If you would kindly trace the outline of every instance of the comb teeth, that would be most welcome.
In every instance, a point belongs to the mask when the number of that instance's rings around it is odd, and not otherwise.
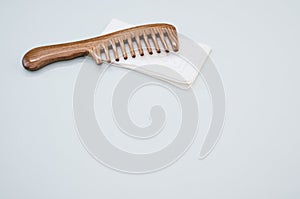
[[[173,51],[178,51],[179,45],[177,33],[175,27],[171,25],[167,24],[153,24],[149,25],[145,25],[123,30],[91,39],[91,48],[89,51],[89,53],[93,58],[97,64],[101,64],[104,61],[110,63],[112,59],[118,62],[122,54],[123,59],[128,59],[128,53],[130,53],[131,57],[135,58],[137,52],[140,56],[144,56],[144,50],[147,50],[150,55],[152,55],[154,49],[157,53],[161,53],[160,45],[161,45],[166,53],[170,52],[168,44],[170,44]],[[105,57],[105,60],[102,60],[102,57]],[[112,55],[115,58],[111,58]],[[119,53],[121,51],[121,55]]]
[[[132,58],[135,58],[136,56],[134,49],[133,43],[132,42],[132,38],[130,37],[127,39],[130,50],[130,51]]]
[[[117,51],[116,42],[115,41],[111,41],[110,44],[112,47],[113,53],[116,61],[119,61],[119,56]]]

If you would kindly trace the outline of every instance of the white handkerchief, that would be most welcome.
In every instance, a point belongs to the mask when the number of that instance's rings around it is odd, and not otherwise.
[[[184,41],[187,41],[188,39],[182,35],[178,34],[179,42],[179,53],[161,53],[159,54],[155,53],[152,55],[147,55],[145,52],[145,56],[133,58],[130,57],[126,60],[122,59],[118,62],[113,62],[113,65],[126,68],[137,71],[142,73],[153,77],[170,83],[180,88],[186,89],[190,87],[198,76],[199,72],[207,59],[212,49],[208,46],[203,44],[196,44],[203,50],[198,54],[194,55],[196,58],[196,64],[192,64],[187,60],[184,59],[184,55],[181,55],[182,49],[188,50],[189,46],[183,46]],[[102,33],[102,34],[106,34],[123,29],[129,28],[134,26],[121,21],[116,19],[112,19],[110,23],[106,27]]]

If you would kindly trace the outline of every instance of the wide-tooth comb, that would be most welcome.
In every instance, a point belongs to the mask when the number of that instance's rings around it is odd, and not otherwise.
[[[126,60],[130,54],[132,58],[135,58],[137,53],[143,56],[144,52],[143,46],[146,46],[146,49],[151,56],[154,48],[157,53],[161,52],[159,42],[167,53],[169,50],[168,43],[175,52],[179,50],[179,45],[177,33],[175,27],[169,24],[150,24],[148,25],[144,25],[122,30],[101,36],[89,39],[73,42],[61,44],[39,47],[31,50],[25,54],[22,61],[24,68],[31,71],[37,70],[51,63],[58,61],[71,59],[82,56],[89,55],[94,59],[97,64],[101,64],[104,61],[111,62],[111,55],[113,55],[115,61],[119,61],[121,56]],[[105,60],[101,57],[105,55]],[[129,48],[128,52],[126,45]],[[137,48],[134,47],[136,44]],[[121,55],[118,53],[121,52]]]

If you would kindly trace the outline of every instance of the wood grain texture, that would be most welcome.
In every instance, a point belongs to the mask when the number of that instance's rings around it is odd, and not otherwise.
[[[179,46],[177,33],[175,27],[169,24],[149,24],[147,25],[139,26],[115,32],[101,36],[89,39],[73,42],[61,44],[38,47],[31,50],[26,53],[23,58],[22,63],[25,69],[32,71],[37,70],[47,65],[58,61],[67,60],[83,56],[89,55],[94,59],[97,64],[103,63],[103,59],[101,57],[101,52],[104,52],[107,62],[112,61],[108,50],[112,50],[116,61],[119,61],[119,56],[117,50],[118,46],[121,50],[123,58],[127,60],[128,56],[125,47],[125,42],[128,44],[130,53],[134,59],[136,56],[134,51],[133,42],[135,42],[138,47],[139,54],[143,57],[144,53],[140,42],[143,41],[149,54],[153,54],[152,47],[158,54],[161,51],[159,47],[157,38],[158,36],[166,52],[170,52],[165,38],[168,38],[173,50],[178,51]],[[153,41],[154,47],[150,46],[149,38]]]

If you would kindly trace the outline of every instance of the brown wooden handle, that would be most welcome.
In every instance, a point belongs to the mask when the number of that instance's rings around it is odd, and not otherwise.
[[[88,42],[80,41],[78,42],[73,42],[62,44],[53,45],[34,48],[26,53],[23,58],[22,63],[25,69],[32,71],[38,70],[39,69],[51,63],[63,60],[67,60],[86,55],[90,52],[89,51],[86,44]]]

